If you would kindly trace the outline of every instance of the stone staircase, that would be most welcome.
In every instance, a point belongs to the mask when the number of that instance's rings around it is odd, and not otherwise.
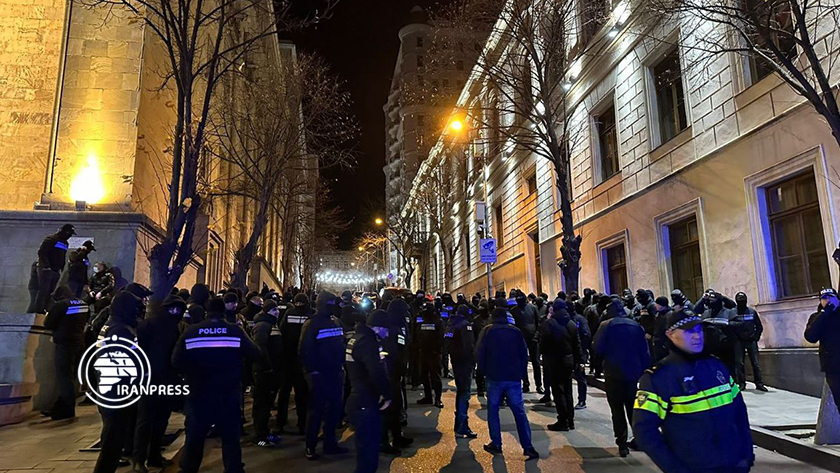
[[[29,313],[12,313],[0,312],[0,425],[16,423],[21,421],[34,410],[48,410],[56,395],[55,375],[53,363],[54,346],[50,339],[51,333],[43,327],[44,315]]]

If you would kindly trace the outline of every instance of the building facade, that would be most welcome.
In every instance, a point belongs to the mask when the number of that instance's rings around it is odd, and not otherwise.
[[[773,382],[790,389],[818,394],[821,384],[814,371],[819,367],[802,334],[822,287],[838,287],[838,266],[830,259],[838,239],[838,223],[840,150],[828,126],[807,102],[776,74],[758,70],[751,58],[732,52],[704,58],[698,45],[714,26],[677,21],[656,24],[653,34],[635,34],[634,17],[618,22],[617,13],[628,11],[624,2],[604,2],[610,18],[587,39],[604,42],[601,52],[577,61],[569,92],[571,118],[583,136],[573,144],[570,175],[574,223],[583,243],[580,285],[608,293],[643,287],[663,296],[678,287],[695,300],[709,287],[730,297],[743,290],[763,319],[765,330],[760,345]],[[559,268],[561,239],[559,200],[550,163],[544,159],[519,151],[505,157],[501,152],[488,157],[487,175],[491,228],[499,247],[498,262],[492,267],[495,287],[553,294],[564,288]],[[438,275],[430,289],[470,293],[483,292],[487,285],[476,247],[477,229],[471,211],[481,192],[468,193],[461,209],[453,209],[451,238],[464,240],[454,261],[454,278],[445,284]],[[458,101],[462,110],[485,97],[489,89],[477,67]],[[470,154],[469,143],[455,143],[442,137],[431,154]],[[819,28],[815,40],[834,45],[835,27]],[[476,178],[470,184],[479,190],[481,180]],[[422,169],[415,185],[430,171]]]
[[[0,3],[5,15],[0,20],[0,114],[0,174],[4,184],[0,190],[0,233],[5,243],[0,251],[0,311],[18,312],[27,307],[29,270],[42,238],[65,223],[75,224],[78,235],[70,247],[87,239],[94,240],[97,250],[90,257],[118,268],[122,280],[149,284],[148,252],[158,240],[166,220],[167,180],[175,119],[175,95],[170,87],[161,88],[167,59],[161,42],[148,27],[125,10],[85,8],[71,1],[57,0],[24,5],[12,0]],[[193,259],[178,284],[182,288],[202,281],[218,289],[230,277],[234,252],[246,242],[253,217],[253,205],[244,198],[226,197],[206,200],[196,225]],[[278,289],[283,278],[283,230],[280,217],[274,214],[268,222],[248,284],[258,289],[263,282]],[[265,38],[250,56],[248,65],[268,73],[282,61],[294,61],[295,46],[280,41],[275,34]],[[211,181],[214,175],[232,170],[205,161],[198,179]],[[269,18],[252,15],[241,22],[244,29],[264,28]]]

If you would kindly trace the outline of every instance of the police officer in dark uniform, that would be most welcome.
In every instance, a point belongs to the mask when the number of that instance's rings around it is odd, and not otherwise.
[[[696,306],[697,310],[703,310],[700,316],[703,322],[705,347],[708,353],[718,357],[722,361],[733,376],[737,376],[736,358],[738,350],[743,350],[737,336],[740,323],[736,318],[735,310],[728,307],[730,301],[733,308],[735,303],[730,300],[725,301],[722,295],[710,289],[704,295]]]
[[[406,320],[410,320],[410,309],[407,303],[401,299],[395,299],[388,304],[387,311],[390,344],[392,367],[389,371],[392,404],[384,411],[387,421],[386,427],[391,436],[391,446],[398,448],[404,448],[409,446],[413,443],[413,439],[405,436],[402,431],[402,425],[407,424],[406,420],[405,405],[406,401],[405,392],[405,383],[407,374],[410,344],[412,340],[407,328]]]
[[[456,438],[466,438],[470,439],[477,438],[477,434],[472,431],[469,425],[468,413],[473,371],[475,366],[475,338],[472,324],[468,319],[470,308],[466,305],[460,305],[455,313],[448,322],[445,333],[445,344],[451,357],[456,390],[455,424],[454,429]]]
[[[537,388],[537,393],[544,394],[542,386],[543,378],[541,373],[539,345],[537,339],[536,310],[534,306],[527,303],[527,298],[525,294],[518,290],[515,295],[515,305],[510,309],[517,326],[522,332],[528,348],[529,356],[533,371],[535,383]],[[527,393],[530,392],[530,382],[527,376],[523,381],[523,392]]]
[[[184,321],[188,324],[194,324],[202,322],[205,318],[206,310],[205,306],[211,296],[210,288],[206,285],[201,283],[197,283],[191,288],[187,311],[184,315]]]
[[[322,291],[318,296],[316,302],[316,314],[304,323],[300,339],[299,354],[309,389],[305,454],[308,459],[313,460],[317,458],[315,451],[318,441],[318,435],[323,421],[324,454],[343,454],[347,450],[337,445],[336,430],[341,414],[344,380],[345,347],[343,330],[337,317],[338,311],[338,297],[327,291]]]
[[[64,269],[69,238],[76,234],[73,224],[64,224],[57,233],[45,237],[38,250],[38,276],[37,280],[38,292],[35,303],[34,312],[45,313],[51,296],[60,278],[61,271]]]
[[[475,337],[475,343],[477,344],[479,336],[484,327],[492,323],[490,316],[490,310],[489,301],[485,299],[481,299],[478,304],[478,310],[473,320],[473,330]],[[486,380],[482,372],[478,366],[476,366],[475,378],[476,382],[477,394],[479,398],[485,396],[486,384]]]
[[[84,337],[84,328],[89,316],[89,305],[83,300],[76,297],[67,286],[58,286],[53,297],[57,300],[50,308],[43,323],[45,328],[53,331],[52,338],[55,345],[55,355],[54,359],[59,396],[49,413],[53,421],[75,417],[75,405],[76,391],[74,381],[78,365],[85,348]]]
[[[820,369],[825,375],[826,382],[832,393],[838,410],[840,410],[840,300],[836,291],[830,287],[820,291],[820,304],[817,311],[810,316],[804,334],[805,339],[812,343],[819,343],[819,355]]]
[[[254,382],[252,415],[255,432],[254,444],[261,447],[272,448],[280,441],[280,436],[270,434],[269,429],[270,410],[279,388],[282,366],[283,343],[281,333],[278,325],[279,313],[278,303],[270,299],[264,303],[263,311],[254,318],[253,339],[262,353],[261,359],[252,365]]]
[[[572,376],[577,371],[582,371],[583,358],[580,340],[576,324],[572,321],[568,312],[566,302],[561,299],[556,299],[553,304],[553,313],[543,324],[540,329],[541,345],[543,352],[543,358],[554,397],[557,414],[557,422],[548,426],[549,431],[568,431],[574,429],[574,407],[572,395]]]
[[[439,408],[444,407],[441,401],[442,389],[442,384],[440,376],[441,356],[443,348],[443,324],[433,304],[427,304],[422,316],[423,321],[419,324],[416,339],[419,345],[419,356],[421,379],[424,389],[424,397],[416,402],[419,404],[432,404]]]
[[[247,336],[242,328],[225,320],[223,300],[217,298],[208,301],[206,318],[203,322],[189,326],[177,344],[172,357],[173,366],[184,375],[190,388],[186,409],[186,441],[179,467],[182,473],[198,473],[203,458],[204,442],[213,425],[218,430],[222,443],[224,469],[226,473],[244,473],[240,443],[241,429],[240,420],[242,415],[240,402],[243,364],[244,359],[255,361],[260,359],[261,353],[256,344]]]
[[[754,380],[758,391],[768,392],[767,386],[763,385],[758,355],[758,343],[763,332],[763,326],[756,310],[748,305],[747,295],[743,292],[738,292],[735,297],[736,306],[734,319],[737,329],[736,334],[741,344],[736,354],[736,379],[742,391],[746,389],[746,377],[744,353],[748,353],[753,370]]]
[[[91,240],[87,240],[77,249],[70,251],[68,259],[67,284],[76,297],[82,296],[82,291],[84,287],[88,285],[89,278],[88,274],[90,263],[89,258],[89,254],[95,250],[95,246]]]
[[[118,466],[127,436],[132,435],[134,428],[133,423],[136,418],[136,405],[117,409],[100,407],[99,411],[102,419],[100,450],[93,473],[114,473]],[[136,339],[136,330],[144,302],[127,289],[117,294],[112,301],[110,308],[110,315],[102,330],[102,339],[108,339],[115,337],[133,341]]]
[[[356,324],[360,321],[364,321],[365,317],[361,312],[357,310],[357,306],[352,304],[347,304],[343,301],[339,303],[341,314],[339,320],[344,331],[345,346],[355,333]],[[346,415],[346,407],[347,401],[352,391],[352,387],[349,376],[346,376],[344,386],[344,406],[339,424],[340,428],[344,426]]]
[[[684,309],[694,311],[694,305],[685,295],[680,289],[674,289],[671,293],[671,301],[673,305],[671,307],[675,312]]]
[[[280,324],[280,330],[284,341],[283,348],[283,365],[285,369],[282,378],[278,401],[277,424],[281,430],[287,424],[289,401],[293,389],[297,417],[297,433],[303,435],[305,431],[307,412],[308,389],[298,352],[303,325],[308,321],[313,312],[309,304],[309,298],[301,292],[293,297],[293,306],[287,310]]]
[[[634,406],[633,428],[638,446],[665,472],[720,472],[747,473],[754,462],[753,446],[746,406],[737,384],[731,377],[725,365],[718,359],[704,353],[704,334],[700,318],[691,311],[686,309],[668,314],[667,333],[671,354],[643,374]]]
[[[345,351],[348,375],[354,388],[347,402],[348,415],[355,431],[356,461],[356,473],[371,473],[377,470],[380,447],[381,427],[380,411],[387,409],[391,402],[391,391],[385,365],[381,354],[383,350],[378,337],[371,328],[367,327],[364,320],[359,320],[353,335],[348,342]]]
[[[163,302],[157,314],[142,321],[137,328],[137,340],[140,347],[149,357],[152,385],[173,385],[180,384],[178,375],[172,367],[171,358],[181,334],[179,327],[186,309],[186,302],[179,297],[170,295]],[[132,460],[134,471],[147,472],[147,466],[156,467],[165,467],[168,463],[160,453],[163,446],[164,437],[173,406],[171,397],[157,395],[155,396],[142,396],[138,403],[138,412],[135,430]]]
[[[411,317],[411,322],[407,330],[414,342],[409,345],[409,377],[412,390],[416,390],[421,381],[419,354],[419,343],[416,342],[420,323],[422,323],[423,314],[426,303],[425,291],[417,291],[414,300],[410,303]]]
[[[438,308],[442,324],[445,328],[450,317],[453,316],[456,310],[456,305],[452,298],[451,294],[445,292],[440,299],[440,304]],[[445,344],[442,349],[441,366],[444,378],[450,378],[449,361],[449,355]]]

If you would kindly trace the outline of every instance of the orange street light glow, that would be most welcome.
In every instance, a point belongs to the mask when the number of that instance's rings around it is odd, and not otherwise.
[[[462,130],[463,129],[463,125],[462,121],[458,120],[453,120],[450,124],[450,128],[454,131],[458,132]]]

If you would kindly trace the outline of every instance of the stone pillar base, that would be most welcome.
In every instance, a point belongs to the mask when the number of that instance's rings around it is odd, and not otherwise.
[[[0,312],[0,389],[0,425],[17,422],[34,409],[45,410],[50,408],[57,395],[54,366],[54,346],[50,339],[51,333],[43,328],[44,314],[15,314]]]

